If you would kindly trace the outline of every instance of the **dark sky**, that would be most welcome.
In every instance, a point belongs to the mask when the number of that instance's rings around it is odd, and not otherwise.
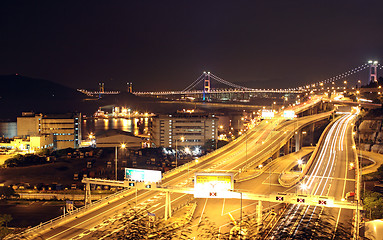
[[[205,70],[230,81],[253,87],[295,87],[305,83],[318,81],[358,66],[370,59],[383,61],[383,0],[291,1],[158,1],[119,1],[0,1],[0,74],[18,74],[55,81],[74,88],[96,89],[98,82],[104,81],[107,89],[123,89],[128,81],[133,82],[135,90],[183,89],[192,82]]]

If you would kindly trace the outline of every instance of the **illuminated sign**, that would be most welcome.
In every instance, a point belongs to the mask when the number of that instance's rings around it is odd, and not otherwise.
[[[262,110],[262,118],[265,119],[270,119],[274,118],[274,112],[269,110]]]
[[[283,115],[285,119],[294,119],[295,117],[295,111],[289,110],[285,110],[287,111],[284,111]]]
[[[233,189],[233,173],[195,173],[194,190],[194,198],[232,198],[236,193],[229,191]]]
[[[305,203],[305,199],[301,198],[297,198],[297,203]]]
[[[162,177],[161,171],[153,170],[139,169],[125,168],[125,179],[133,181],[142,182],[160,182]]]

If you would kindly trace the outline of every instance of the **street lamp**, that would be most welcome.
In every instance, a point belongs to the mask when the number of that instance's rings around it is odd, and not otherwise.
[[[302,194],[304,190],[305,192],[308,188],[307,184],[303,183],[300,185],[300,189],[302,190]]]
[[[242,198],[243,200],[242,196],[242,192],[237,192],[233,190],[229,190],[229,191],[239,193],[241,195],[240,202],[240,218],[239,229],[240,227],[239,234],[239,239],[242,239],[242,227],[241,229],[242,221]]]
[[[118,156],[117,158],[118,154],[118,146],[115,146],[115,179],[117,182],[117,168]],[[126,144],[123,143],[120,145],[121,149],[125,149],[126,148]]]
[[[302,159],[298,159],[298,164],[301,171],[302,173],[302,166],[303,162]]]
[[[177,145],[178,139],[175,139],[176,151],[176,169],[178,166],[178,149]],[[186,138],[182,137],[179,139],[183,142],[185,139]]]

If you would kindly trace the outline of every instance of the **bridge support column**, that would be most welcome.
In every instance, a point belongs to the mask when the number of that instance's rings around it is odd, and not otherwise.
[[[314,139],[315,127],[315,123],[314,123],[310,125],[311,137],[311,145],[314,145]]]
[[[297,130],[295,134],[295,152],[297,152],[301,149],[302,141],[302,130]]]
[[[283,148],[284,152],[284,156],[285,155],[289,154],[290,146],[290,140],[288,141],[287,142],[284,146]]]
[[[165,220],[168,220],[168,216],[170,218],[172,214],[171,205],[170,193],[168,190],[166,193],[165,208]]]
[[[260,228],[262,223],[262,201],[259,200],[258,203],[256,210],[257,212],[257,222],[258,228]]]
[[[273,160],[279,157],[280,150],[278,149],[272,156],[272,160]]]
[[[85,206],[89,204],[91,204],[91,188],[90,183],[86,183],[85,196]]]

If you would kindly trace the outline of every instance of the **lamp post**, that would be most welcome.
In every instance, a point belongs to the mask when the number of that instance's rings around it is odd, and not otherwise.
[[[118,155],[118,146],[115,146],[115,179],[117,182],[117,171]],[[127,148],[126,147],[126,143],[125,145],[124,143],[119,146],[123,149]]]
[[[176,169],[178,166],[178,148],[177,144],[178,140],[176,137],[175,141],[176,149]],[[182,137],[179,139],[183,142],[185,139],[186,138]]]
[[[242,222],[242,194],[244,193],[240,192],[237,192],[231,189],[231,190],[228,191],[239,193],[241,195],[240,202],[240,216],[239,231],[239,239],[242,239],[242,230],[241,226]]]
[[[242,192],[239,192],[241,196],[240,207],[241,211],[240,209],[240,231],[239,234],[240,232],[239,236],[241,240],[242,238],[242,231],[241,227],[242,223]]]
[[[301,171],[302,172],[303,168],[302,170],[302,166],[303,162],[302,159],[298,159],[298,164]]]

